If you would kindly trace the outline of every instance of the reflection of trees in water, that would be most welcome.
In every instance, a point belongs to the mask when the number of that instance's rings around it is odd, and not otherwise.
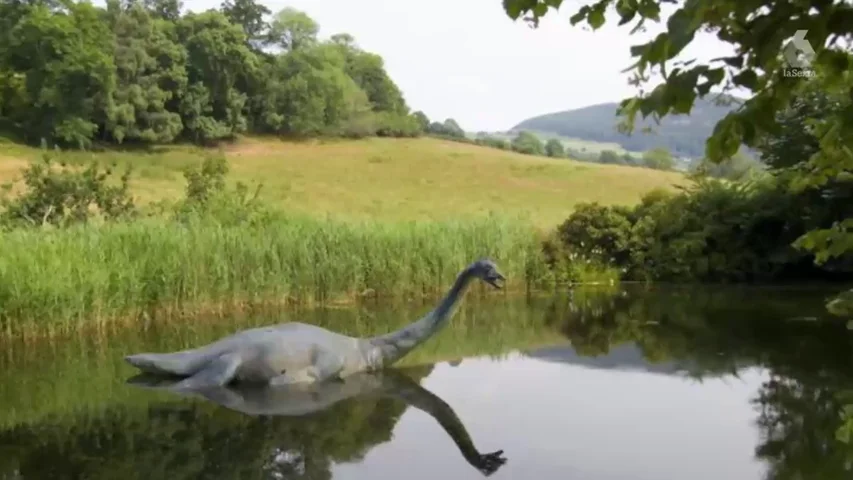
[[[835,432],[839,426],[839,412],[842,407],[836,390],[825,386],[773,375],[770,380],[764,383],[754,401],[760,411],[758,423],[762,433],[762,442],[756,449],[756,456],[766,461],[770,466],[767,478],[775,480],[816,479],[847,479],[853,477],[853,449],[835,439]]]
[[[390,440],[392,430],[405,409],[406,405],[391,398],[370,398],[347,399],[326,410],[302,417],[252,417],[201,401],[186,402],[174,401],[155,404],[143,410],[114,409],[22,427],[0,432],[0,478],[14,478],[17,471],[24,478],[77,478],[113,480],[261,478],[276,479],[330,479],[332,462],[350,462],[359,460],[374,446]],[[432,366],[408,370],[410,376],[419,381],[430,373]]]
[[[604,355],[616,344],[635,342],[649,362],[675,362],[687,373],[698,378],[734,373],[744,366],[765,367],[772,377],[762,385],[753,400],[759,413],[756,423],[762,433],[755,455],[769,465],[767,478],[774,480],[853,479],[853,446],[838,441],[835,434],[843,424],[841,394],[853,387],[853,342],[843,323],[828,321],[798,321],[796,317],[823,315],[823,299],[821,295],[799,296],[789,291],[711,288],[670,289],[639,289],[630,295],[614,295],[605,291],[578,289],[570,301],[556,299],[547,312],[549,324],[560,325],[578,352],[587,355]]]

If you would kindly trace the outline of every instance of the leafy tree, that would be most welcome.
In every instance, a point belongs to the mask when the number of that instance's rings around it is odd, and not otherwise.
[[[408,108],[399,89],[386,72],[383,59],[378,55],[360,50],[353,42],[340,43],[340,36],[337,44],[344,54],[345,64],[344,70],[366,93],[374,111],[397,113],[403,115],[408,114]]]
[[[534,155],[543,155],[545,151],[543,144],[539,138],[533,133],[526,131],[520,131],[512,141],[512,146],[513,150],[522,153]]]
[[[154,17],[171,21],[175,21],[180,18],[181,10],[183,3],[179,0],[142,0],[142,4],[148,12],[150,12]]]
[[[456,139],[460,139],[465,138],[465,132],[454,119],[448,118],[443,122],[434,122],[430,123],[426,130],[427,133],[443,137],[450,137]]]
[[[319,31],[319,24],[306,14],[291,7],[286,7],[276,13],[270,27],[270,41],[279,47],[287,51],[293,51],[303,47],[311,46],[317,42],[317,35]]]
[[[252,45],[257,47],[266,42],[269,38],[269,26],[263,17],[270,15],[271,11],[265,6],[253,0],[226,0],[222,2],[220,9],[225,15],[231,23],[241,26],[247,38]]]
[[[789,107],[777,113],[776,118],[778,127],[774,134],[763,138],[760,145],[761,161],[777,172],[796,166],[805,166],[813,156],[820,151],[820,138],[816,136],[814,127],[811,123],[813,119],[841,113],[850,103],[849,98],[845,99],[843,94],[821,90],[818,85],[811,85],[793,100]]]
[[[617,152],[610,150],[604,150],[600,152],[598,162],[606,164],[618,164],[623,163],[622,160]]]
[[[298,49],[278,58],[273,68],[275,81],[268,91],[267,102],[277,113],[268,117],[266,126],[273,132],[297,136],[318,135],[340,127],[353,118],[370,111],[369,102],[366,94],[340,67],[342,60],[338,52],[320,45]]]
[[[621,265],[628,261],[631,226],[630,210],[622,207],[613,207],[603,206],[597,203],[586,203],[577,207],[569,218],[560,225],[557,229],[558,238],[572,251],[587,256],[599,256]]]
[[[463,138],[465,137],[465,132],[456,121],[456,120],[451,118],[447,118],[442,125],[445,133],[451,136]]]
[[[189,140],[203,145],[231,139],[242,133],[274,133],[283,135],[416,136],[431,129],[425,116],[411,114],[401,91],[387,73],[381,56],[360,49],[351,35],[340,33],[325,41],[318,38],[319,25],[305,13],[287,7],[268,20],[269,10],[255,0],[224,0],[219,10],[182,14],[180,0],[108,0],[103,8],[73,0],[26,2],[0,2],[0,126],[5,134],[31,142],[83,147],[111,143],[155,144]],[[465,140],[464,130],[450,120],[431,133]]]
[[[551,157],[560,158],[565,156],[565,150],[563,144],[559,140],[551,138],[547,141],[544,147],[545,152],[547,156]]]
[[[487,134],[483,134],[483,135],[476,139],[475,143],[479,145],[506,150],[510,149],[510,144],[504,139],[492,136]]]
[[[644,152],[642,159],[644,165],[650,168],[662,170],[670,170],[674,168],[675,162],[670,152],[665,148],[660,147]]]
[[[244,113],[247,97],[245,93],[238,90],[237,83],[239,79],[253,75],[258,67],[257,58],[246,45],[245,34],[241,27],[230,23],[225,15],[216,11],[208,11],[199,14],[190,13],[182,17],[178,25],[179,36],[187,50],[187,65],[188,89],[179,107],[187,133],[192,139],[205,141],[229,138],[236,134],[246,131],[248,123]]]
[[[107,7],[112,29],[115,34],[116,44],[114,59],[116,67],[117,85],[107,114],[106,131],[119,143],[128,140],[152,143],[168,143],[177,138],[183,129],[180,113],[169,111],[170,104],[174,104],[186,88],[187,82],[186,62],[188,53],[177,41],[169,22],[152,17],[138,2],[122,10],[118,0],[109,0]]]
[[[424,112],[420,111],[415,111],[412,115],[417,122],[421,131],[427,131],[430,125],[430,121]]]
[[[16,72],[26,79],[17,91],[26,95],[26,109],[7,112],[8,117],[31,140],[45,139],[78,146],[88,146],[98,129],[98,123],[105,121],[116,83],[115,66],[111,50],[109,26],[101,19],[101,10],[88,3],[70,3],[62,11],[53,11],[47,4],[37,3],[17,10],[18,20],[5,35],[0,36],[0,71]]]

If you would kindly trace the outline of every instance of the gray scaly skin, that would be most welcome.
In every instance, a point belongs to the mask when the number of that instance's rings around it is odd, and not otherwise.
[[[397,331],[371,338],[357,338],[336,333],[315,325],[293,322],[244,330],[199,348],[171,353],[143,353],[125,356],[127,362],[145,373],[186,377],[175,387],[192,389],[203,386],[222,386],[233,382],[260,383],[276,386],[345,378],[356,373],[377,371],[390,366],[442,329],[453,315],[455,307],[475,277],[497,288],[505,279],[491,260],[483,259],[474,262],[460,273],[451,289],[437,307],[420,319]]]
[[[488,477],[506,463],[502,450],[483,454],[478,451],[464,425],[449,405],[436,395],[421,386],[409,376],[393,369],[376,372],[359,372],[338,381],[306,383],[277,387],[262,385],[241,385],[200,387],[193,390],[180,389],[175,393],[200,396],[224,407],[252,416],[299,416],[308,415],[327,409],[344,400],[375,395],[395,398],[428,414],[436,420],[450,437],[468,463]],[[174,391],[177,381],[170,381],[157,377],[143,374],[130,379],[127,383],[144,388]]]

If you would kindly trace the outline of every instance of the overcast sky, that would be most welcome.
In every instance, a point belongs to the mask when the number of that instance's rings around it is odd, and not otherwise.
[[[616,27],[613,21],[595,33],[569,25],[568,18],[583,0],[566,0],[559,13],[550,13],[537,29],[532,29],[522,21],[514,22],[504,14],[501,0],[261,0],[273,13],[287,6],[302,10],[319,23],[322,39],[341,32],[351,33],[363,49],[380,54],[392,79],[400,86],[412,110],[423,110],[432,120],[455,119],[468,131],[508,129],[525,118],[541,114],[619,100],[634,93],[634,88],[627,84],[628,75],[619,72],[632,64],[628,49],[659,30],[629,37],[630,26]],[[684,57],[708,59],[729,54],[732,49],[712,36],[706,35],[696,39],[684,53]],[[186,9],[198,11],[219,7],[221,0],[184,0]]]

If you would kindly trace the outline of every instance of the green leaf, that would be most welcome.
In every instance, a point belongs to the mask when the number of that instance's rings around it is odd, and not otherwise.
[[[670,42],[667,34],[661,33],[653,40],[646,51],[644,56],[647,61],[653,64],[659,64],[664,62],[668,57]]]
[[[639,57],[643,56],[644,52],[649,48],[652,42],[638,45],[632,45],[629,50],[632,57]]]
[[[740,56],[734,56],[730,57],[722,57],[722,61],[728,65],[739,69],[743,67],[744,58]]]
[[[714,69],[710,69],[703,73],[703,76],[711,83],[715,85],[720,83],[725,77],[725,72],[724,68],[716,68]]]
[[[671,44],[672,55],[676,55],[693,40],[696,28],[688,14],[684,9],[680,9],[671,15],[667,22],[667,28]]]
[[[745,87],[753,91],[757,90],[758,84],[758,79],[757,75],[754,70],[745,70],[738,74],[733,77],[733,82],[738,85]]]
[[[742,133],[741,140],[744,144],[751,145],[757,136],[758,132],[754,122],[745,121],[741,123]]]
[[[629,22],[636,16],[637,12],[637,5],[635,0],[619,0],[616,5],[616,10],[620,17],[619,26],[623,25]]]
[[[734,114],[730,113],[716,124],[711,137],[707,138],[706,145],[707,156],[710,161],[717,163],[734,155],[739,148],[741,143],[740,126],[737,118]]]
[[[597,29],[601,27],[605,22],[605,15],[603,9],[594,9],[590,11],[588,17],[588,21],[590,25],[593,29]]]
[[[628,23],[629,22],[636,16],[636,12],[631,12],[621,17],[619,23],[618,21],[617,26],[621,26]]]
[[[508,16],[513,20],[517,20],[520,15],[524,11],[530,7],[526,5],[530,2],[527,0],[503,0],[503,7]]]
[[[703,97],[709,93],[714,84],[710,82],[704,82],[700,84],[697,84],[696,88],[697,90],[697,94],[701,97]]]
[[[673,104],[674,113],[685,114],[689,114],[691,110],[695,100],[695,92],[691,89],[689,90],[679,90],[676,98]]]
[[[654,20],[659,21],[660,7],[656,0],[641,0],[638,6],[638,10],[641,16]]]
[[[570,18],[570,24],[574,26],[586,18],[587,15],[591,8],[587,5],[584,5],[573,15]]]

